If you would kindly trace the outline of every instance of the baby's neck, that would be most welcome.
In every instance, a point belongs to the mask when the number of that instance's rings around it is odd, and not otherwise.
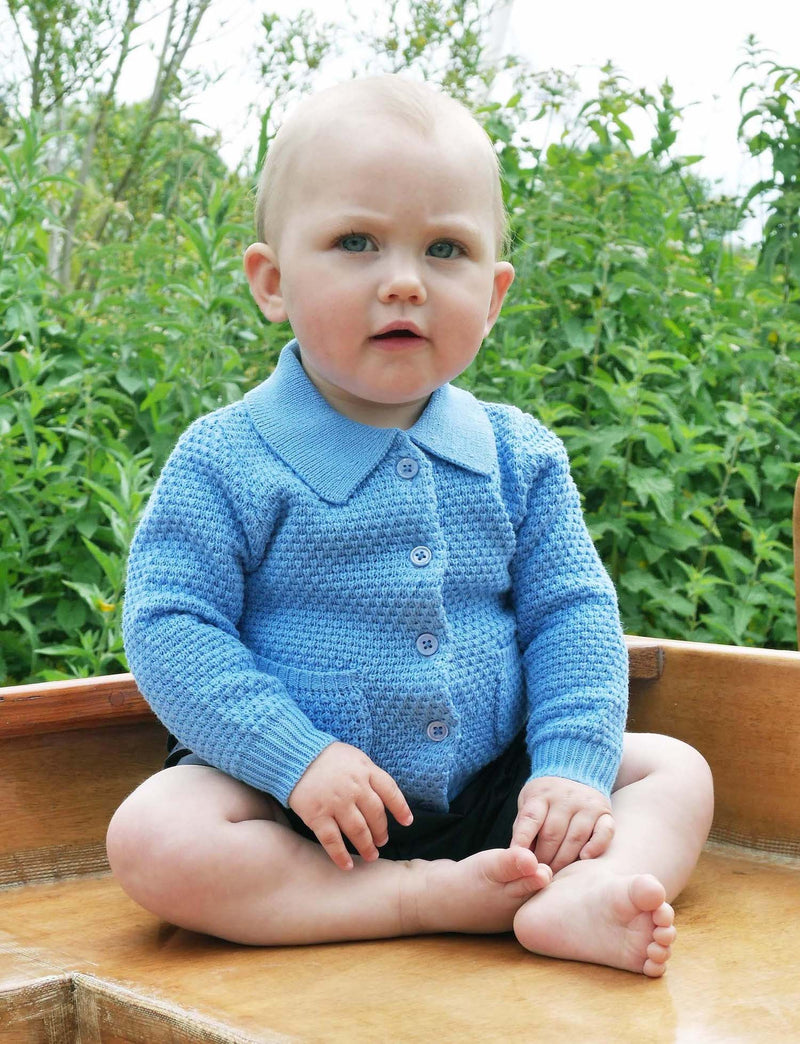
[[[420,403],[402,404],[395,405],[373,404],[355,405],[348,402],[346,410],[336,403],[330,403],[337,411],[362,424],[378,428],[395,428],[403,430],[408,430],[416,423],[427,405],[428,398]]]

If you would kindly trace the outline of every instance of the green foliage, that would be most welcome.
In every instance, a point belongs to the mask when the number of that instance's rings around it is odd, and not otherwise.
[[[180,211],[169,218],[154,211],[135,236],[115,238],[99,248],[89,244],[75,262],[87,264],[91,287],[65,292],[47,270],[48,227],[57,227],[58,217],[49,201],[66,179],[41,174],[49,142],[33,118],[1,154],[4,175],[0,181],[0,212],[8,222],[0,247],[0,467],[3,509],[0,522],[0,665],[3,677],[18,679],[102,674],[126,669],[120,627],[125,558],[134,527],[158,471],[178,435],[192,418],[237,398],[271,366],[286,332],[266,332],[246,292],[239,255],[249,235],[249,205],[241,183],[212,180],[223,169],[216,158],[182,185]]]
[[[800,68],[782,66],[763,57],[752,36],[748,42],[748,59],[741,67],[754,75],[761,74],[760,82],[750,82],[741,91],[741,104],[748,107],[741,119],[739,133],[754,157],[769,153],[773,174],[753,187],[745,198],[746,203],[758,196],[767,196],[769,203],[769,212],[765,227],[760,259],[760,264],[768,277],[776,276],[783,282],[785,301],[794,294],[795,304],[800,286],[800,121]]]
[[[762,77],[746,88],[742,133],[752,151],[771,155],[774,173],[740,200],[716,198],[678,149],[681,116],[667,83],[656,97],[630,88],[614,68],[605,69],[596,98],[578,99],[569,77],[554,72],[535,77],[513,58],[503,61],[508,103],[486,102],[499,71],[485,54],[489,11],[477,0],[413,0],[404,19],[393,4],[350,33],[373,57],[375,69],[411,69],[472,103],[494,139],[503,169],[517,278],[503,316],[462,383],[484,398],[507,401],[537,414],[565,439],[598,549],[615,579],[627,630],[679,638],[789,647],[795,642],[790,540],[791,497],[800,453],[800,312],[797,265],[798,71],[763,62],[753,44],[747,68]],[[17,19],[39,17],[54,60],[40,75],[40,106],[4,122],[0,169],[0,678],[15,681],[115,672],[126,668],[120,633],[125,554],[158,470],[190,420],[238,397],[268,373],[289,330],[266,325],[249,298],[239,258],[251,236],[252,174],[230,173],[219,159],[215,142],[181,117],[175,71],[157,105],[120,106],[104,84],[92,38],[40,3],[12,5]],[[303,11],[288,18],[266,15],[259,57],[267,86],[259,151],[266,149],[286,100],[303,92],[342,50],[343,26],[321,25]],[[752,252],[732,249],[729,234],[758,199],[768,208],[764,242]],[[654,127],[646,153],[634,152],[631,128],[644,114]],[[59,106],[59,95],[78,74],[93,87]],[[525,138],[529,122],[552,129],[544,147]],[[94,0],[84,6],[93,19],[114,5]],[[206,2],[185,2],[194,29]]]
[[[800,454],[800,309],[788,306],[774,270],[726,247],[719,222],[739,218],[743,208],[709,201],[708,190],[688,174],[692,159],[665,160],[679,119],[668,87],[659,99],[627,92],[610,68],[597,98],[585,103],[573,134],[538,152],[505,139],[501,151],[514,236],[515,289],[492,339],[467,376],[468,385],[483,396],[509,401],[538,414],[565,438],[597,546],[617,585],[626,629],[634,632],[739,644],[790,646],[796,641],[790,555],[792,494]],[[649,154],[634,156],[629,147],[628,114],[634,108],[647,110],[657,131]]]

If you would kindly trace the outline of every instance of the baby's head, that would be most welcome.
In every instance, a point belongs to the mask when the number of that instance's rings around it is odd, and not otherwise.
[[[513,276],[513,266],[499,258],[504,244],[505,219],[497,161],[488,136],[464,107],[427,87],[393,76],[351,81],[306,99],[284,124],[270,148],[259,187],[257,214],[259,238],[245,253],[245,270],[256,302],[270,322],[290,321],[306,374],[332,406],[352,419],[378,426],[406,426],[419,416],[431,393],[467,368],[494,322]]]
[[[293,178],[300,164],[313,164],[320,132],[340,125],[344,134],[350,121],[366,130],[372,120],[392,123],[427,140],[446,140],[450,134],[457,135],[465,146],[472,146],[475,178],[486,178],[490,187],[497,256],[501,256],[507,244],[507,217],[503,202],[498,160],[488,135],[467,108],[452,98],[425,85],[393,74],[348,81],[311,96],[300,103],[279,130],[270,147],[259,177],[256,202],[256,229],[259,240],[277,246],[283,224],[290,217],[292,204],[303,205],[292,193]]]

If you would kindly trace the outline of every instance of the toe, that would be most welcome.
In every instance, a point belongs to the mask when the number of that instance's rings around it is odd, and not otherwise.
[[[655,978],[663,976],[666,970],[666,963],[657,963],[648,958],[645,962],[642,971],[645,976]]]
[[[654,876],[647,874],[635,876],[631,881],[629,887],[629,896],[634,905],[641,911],[656,911],[667,905],[665,901],[665,891],[662,884]],[[665,921],[657,920],[657,924],[665,924]]]
[[[649,944],[646,951],[648,959],[656,963],[664,963],[671,957],[671,948],[654,942]]]
[[[663,902],[656,908],[652,910],[652,914],[654,922],[658,927],[667,927],[672,925],[674,920],[674,911],[670,904]]]
[[[653,929],[653,940],[663,946],[669,946],[676,940],[677,932],[673,925],[662,927],[658,926]]]
[[[545,864],[539,864],[539,865],[534,875],[536,881],[541,887],[545,887],[552,882],[553,877],[553,873],[550,867]]]

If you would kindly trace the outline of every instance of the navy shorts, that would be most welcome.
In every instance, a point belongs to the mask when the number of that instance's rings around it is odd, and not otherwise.
[[[452,802],[448,812],[435,812],[413,807],[414,821],[410,827],[401,826],[387,812],[389,841],[379,849],[381,857],[398,860],[420,858],[429,860],[443,858],[459,860],[483,850],[508,847],[517,810],[518,795],[530,775],[530,762],[523,734],[520,734],[503,754],[482,769]],[[209,765],[170,735],[165,768],[186,764]],[[315,835],[291,809],[283,808],[293,830],[308,839],[316,841]],[[348,842],[349,851],[355,851]]]

